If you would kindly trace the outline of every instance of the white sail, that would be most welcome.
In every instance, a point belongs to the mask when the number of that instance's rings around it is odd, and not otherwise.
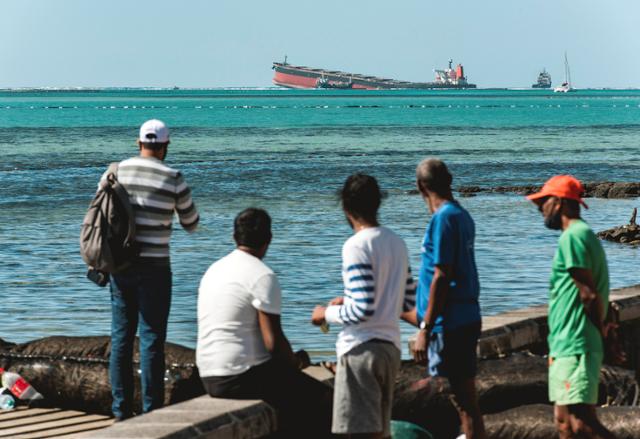
[[[563,93],[574,91],[574,90],[571,85],[571,82],[570,69],[567,57],[567,53],[565,51],[565,81],[559,86],[554,88],[554,92],[565,92]]]

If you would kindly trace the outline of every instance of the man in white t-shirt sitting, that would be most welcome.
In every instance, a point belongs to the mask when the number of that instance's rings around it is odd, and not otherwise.
[[[262,260],[266,253],[271,240],[271,220],[267,212],[261,209],[249,208],[240,213],[234,220],[234,237],[237,247],[234,251],[211,265],[201,280],[198,299],[198,336],[196,361],[206,392],[213,397],[240,399],[261,399],[275,407],[279,415],[279,430],[287,437],[325,437],[330,433],[332,389],[300,371],[310,363],[304,350],[294,354],[280,324],[281,302],[281,289],[276,275]]]

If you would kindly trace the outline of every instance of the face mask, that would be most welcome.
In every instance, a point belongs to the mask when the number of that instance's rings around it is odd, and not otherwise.
[[[562,208],[560,207],[557,211],[544,218],[544,223],[547,228],[554,230],[562,230]]]

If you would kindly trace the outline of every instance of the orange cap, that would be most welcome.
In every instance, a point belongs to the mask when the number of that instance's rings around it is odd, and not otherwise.
[[[529,195],[526,198],[534,202],[544,197],[553,196],[561,198],[571,199],[577,201],[588,209],[582,198],[584,194],[584,188],[581,182],[571,175],[558,175],[551,178],[547,181],[539,192]]]

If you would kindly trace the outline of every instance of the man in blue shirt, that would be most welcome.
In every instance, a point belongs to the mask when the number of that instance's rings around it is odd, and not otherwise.
[[[415,342],[414,355],[419,363],[428,364],[429,376],[447,377],[457,403],[462,429],[468,439],[486,438],[482,416],[478,406],[475,386],[476,366],[476,350],[481,328],[481,318],[478,300],[479,294],[479,283],[474,254],[475,225],[469,213],[453,198],[451,188],[452,177],[444,163],[437,159],[432,158],[421,161],[416,170],[417,187],[433,216],[427,227],[421,251],[422,260],[416,297],[416,309],[402,315],[404,319],[420,328]]]

